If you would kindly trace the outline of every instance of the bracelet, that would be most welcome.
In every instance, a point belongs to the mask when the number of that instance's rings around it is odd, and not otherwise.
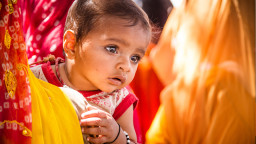
[[[120,128],[121,129],[119,124],[117,123],[119,127],[118,133],[115,139],[111,142],[104,143],[106,144],[110,144],[116,141],[119,136],[120,132]]]
[[[128,133],[125,131],[123,131],[126,137],[127,143],[128,144],[130,144],[130,139]]]

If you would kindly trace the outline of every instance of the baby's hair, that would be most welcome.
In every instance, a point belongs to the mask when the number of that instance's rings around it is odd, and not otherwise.
[[[101,17],[106,16],[114,16],[127,20],[127,26],[134,26],[138,24],[139,23],[141,24],[142,28],[151,32],[151,26],[148,17],[144,11],[131,0],[75,0],[69,10],[68,13],[65,25],[64,33],[67,30],[73,30],[76,36],[76,41],[79,43],[82,39],[85,36],[94,28]]]

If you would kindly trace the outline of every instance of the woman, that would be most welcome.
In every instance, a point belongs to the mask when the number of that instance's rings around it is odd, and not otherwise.
[[[168,85],[161,94],[161,105],[155,118],[147,134],[147,143],[187,143],[192,144],[205,143],[209,144],[222,143],[254,143],[255,133],[254,123],[255,87],[255,73],[254,12],[254,1],[232,0],[192,0],[190,1],[183,1],[183,4],[173,10],[166,24],[159,42],[158,47],[152,57],[155,70],[161,80]]]

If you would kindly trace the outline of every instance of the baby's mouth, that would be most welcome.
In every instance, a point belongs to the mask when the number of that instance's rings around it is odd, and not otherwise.
[[[112,78],[121,82],[122,82],[121,79],[117,78]]]
[[[122,84],[126,81],[126,77],[122,76],[114,76],[116,77],[109,78],[109,82],[114,85],[117,85],[118,86]]]

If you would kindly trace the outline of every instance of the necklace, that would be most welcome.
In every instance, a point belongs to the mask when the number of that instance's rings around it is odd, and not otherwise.
[[[65,74],[64,79],[68,80],[66,82],[65,84],[63,80],[61,81],[63,81],[63,85],[64,87],[73,88],[73,86],[70,81],[68,72],[67,71],[67,67],[65,63],[64,66],[64,76]]]

